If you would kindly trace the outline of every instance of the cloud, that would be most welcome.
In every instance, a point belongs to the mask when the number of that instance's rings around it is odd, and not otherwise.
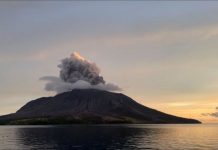
[[[207,116],[218,117],[218,107],[216,107],[216,111],[212,113],[202,113],[203,116]]]
[[[57,93],[61,93],[73,90],[74,89],[96,89],[110,91],[120,91],[121,89],[120,87],[112,83],[106,83],[103,78],[100,74],[100,70],[95,63],[92,63],[87,60],[81,56],[77,52],[73,52],[70,57],[62,60],[60,65],[57,66],[60,68],[60,73],[59,77],[53,76],[45,76],[40,78],[40,80],[48,81],[45,86],[45,90],[50,91],[54,91]]]
[[[71,54],[71,57],[63,59],[61,64],[57,66],[61,69],[60,72],[60,78],[64,81],[70,83],[74,83],[79,80],[87,81],[88,82],[92,85],[95,85],[100,83],[104,84],[105,82],[102,76],[98,75],[100,74],[100,70],[96,65],[95,63],[92,63],[88,61],[77,53],[78,52],[73,52],[75,53]]]

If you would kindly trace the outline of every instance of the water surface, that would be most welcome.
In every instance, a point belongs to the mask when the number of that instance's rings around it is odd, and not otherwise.
[[[74,150],[101,150],[120,149],[125,150],[132,149],[130,150],[139,149],[164,150],[218,150],[218,125],[214,124],[197,124],[195,125],[79,125],[57,126],[0,126],[0,150],[27,150],[31,149],[33,150],[37,149],[44,150],[42,149],[57,150],[66,150],[70,149]]]

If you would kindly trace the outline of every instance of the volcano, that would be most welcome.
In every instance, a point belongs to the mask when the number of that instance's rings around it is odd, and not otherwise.
[[[91,123],[95,124],[100,123],[142,123],[147,124],[154,123],[167,123],[171,124],[175,123],[201,123],[198,120],[179,117],[161,112],[142,105],[138,103],[129,97],[121,93],[115,93],[101,90],[91,89],[75,89],[71,91],[59,94],[53,97],[43,97],[29,102],[19,109],[16,113],[5,115],[0,117],[0,124],[63,124],[86,123]]]

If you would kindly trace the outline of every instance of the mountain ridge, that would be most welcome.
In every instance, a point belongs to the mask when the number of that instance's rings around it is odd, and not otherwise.
[[[137,102],[131,98],[121,93],[115,93],[101,90],[91,89],[74,89],[74,90],[56,95],[52,97],[44,97],[33,100],[27,103],[22,107],[15,113],[7,115],[0,116],[0,124],[62,124],[85,123],[201,123],[198,120],[179,117],[162,112],[145,106]]]

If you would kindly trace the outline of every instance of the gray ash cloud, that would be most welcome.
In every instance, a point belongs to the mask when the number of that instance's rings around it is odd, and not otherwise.
[[[76,81],[81,80],[89,82],[92,85],[96,85],[100,83],[105,84],[105,82],[102,76],[98,75],[100,74],[100,69],[95,65],[97,64],[89,62],[79,55],[79,54],[75,52],[70,56],[72,57],[63,59],[61,64],[57,66],[61,69],[60,72],[60,77],[63,81],[71,83],[75,83]]]
[[[46,91],[54,91],[58,93],[69,91],[73,89],[95,89],[111,91],[118,91],[122,90],[117,85],[110,83],[106,83],[102,76],[100,76],[100,70],[95,63],[90,62],[78,54],[78,53],[75,52],[71,54],[71,56],[62,60],[60,65],[57,66],[60,68],[60,72],[59,77],[51,76],[46,76],[39,78],[42,80],[48,81],[45,86]]]

